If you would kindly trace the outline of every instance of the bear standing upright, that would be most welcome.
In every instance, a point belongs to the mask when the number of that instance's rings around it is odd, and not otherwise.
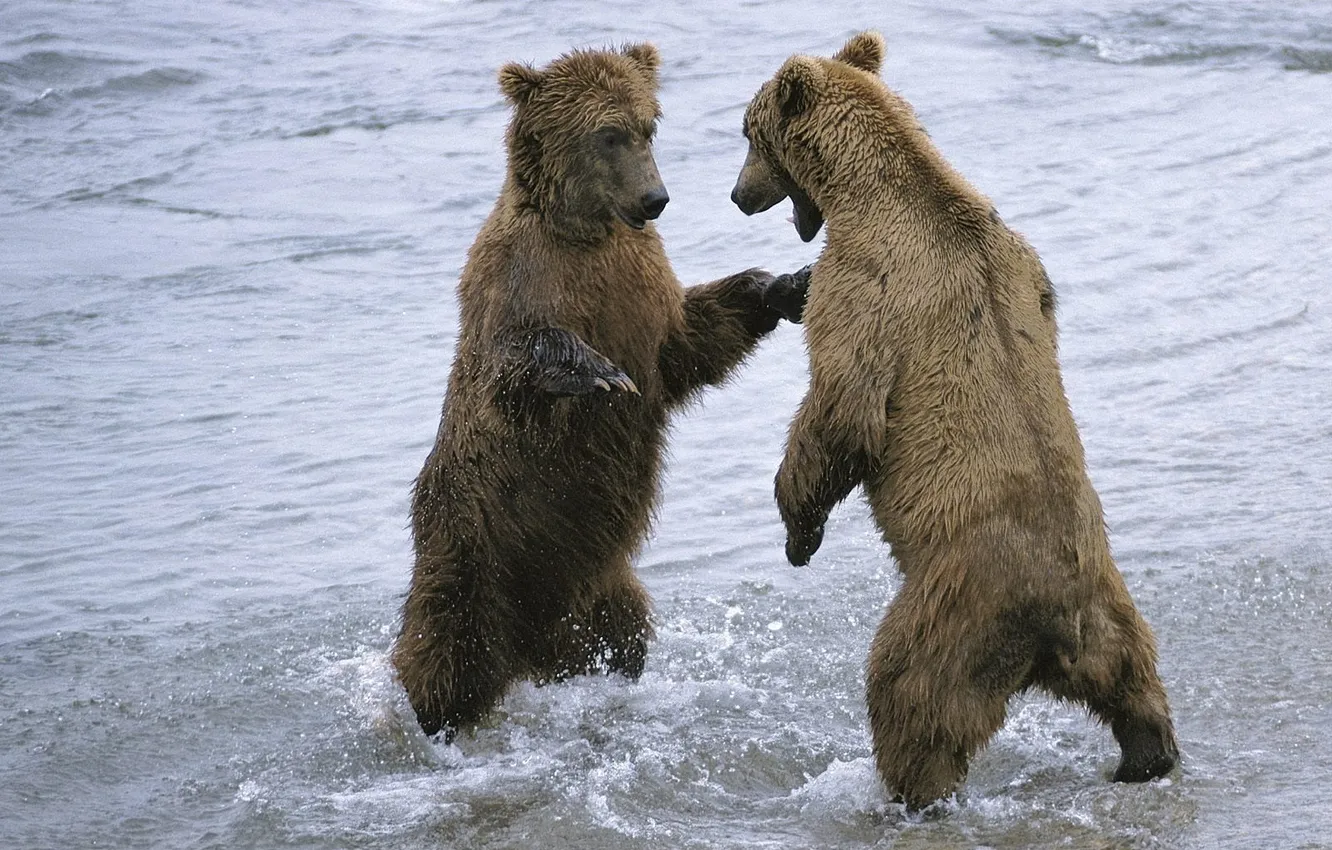
[[[659,480],[667,416],[704,385],[720,383],[778,322],[779,313],[763,301],[773,277],[755,269],[684,291],[669,264],[653,224],[668,201],[650,147],[659,114],[656,48],[640,43],[617,51],[575,51],[539,70],[511,63],[500,71],[500,86],[515,110],[507,132],[508,170],[502,193],[472,247],[460,283],[461,329],[435,444],[414,486],[412,513],[415,565],[392,659],[423,730],[452,736],[460,726],[482,719],[516,679],[551,681],[600,668],[637,678],[643,668],[650,628],[648,595],[631,570],[631,558],[646,535]],[[778,305],[791,302],[790,279],[784,277]]]
[[[809,242],[827,220],[827,245],[814,266],[804,316],[812,383],[792,426],[775,486],[791,563],[803,566],[819,547],[829,510],[860,484],[905,580],[879,626],[868,660],[866,692],[876,766],[889,789],[917,809],[952,793],[965,776],[971,758],[1003,724],[1009,697],[1032,686],[1084,705],[1111,728],[1123,752],[1115,780],[1142,781],[1170,772],[1179,757],[1151,631],[1136,609],[1110,554],[1100,502],[1086,474],[1083,450],[1059,377],[1053,290],[1036,253],[936,151],[907,103],[878,79],[884,45],[877,33],[854,36],[832,60],[795,55],[756,93],[744,117],[750,151],[731,197],[747,215],[792,198],[797,233]]]

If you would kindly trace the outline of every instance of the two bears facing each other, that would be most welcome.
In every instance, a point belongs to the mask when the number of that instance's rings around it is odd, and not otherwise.
[[[502,192],[470,250],[460,283],[461,329],[435,443],[415,483],[412,505],[414,570],[392,659],[423,730],[451,735],[486,715],[515,680],[550,681],[598,669],[639,676],[651,631],[648,596],[630,565],[648,530],[659,478],[668,415],[706,385],[721,383],[778,321],[780,308],[796,317],[804,295],[797,282],[753,269],[685,290],[674,275],[652,221],[669,201],[650,149],[658,117],[658,53],[646,43],[614,51],[578,51],[539,70],[513,63],[500,70],[500,87],[514,108],[506,139],[509,166]]]
[[[1033,686],[1084,706],[1110,727],[1123,752],[1114,779],[1145,782],[1174,768],[1178,752],[1151,631],[1136,609],[1110,554],[1100,502],[1087,477],[1082,446],[1061,384],[1052,286],[1035,252],[935,150],[909,105],[878,78],[884,43],[876,33],[853,37],[833,59],[793,56],[755,95],[744,116],[750,151],[731,197],[749,215],[791,197],[800,238],[811,241],[826,220],[827,244],[812,270],[804,319],[812,382],[790,430],[775,492],[787,533],[787,559],[802,566],[819,547],[829,510],[860,484],[904,579],[873,640],[867,666],[866,694],[877,769],[888,787],[914,809],[951,794],[965,776],[970,759],[1003,724],[1009,697]]]
[[[791,197],[798,232],[808,242],[827,220],[828,243],[815,268],[806,318],[812,385],[791,430],[776,489],[792,563],[805,564],[818,548],[829,510],[861,484],[905,579],[872,644],[866,691],[877,767],[887,786],[917,809],[954,791],[972,758],[1002,724],[1009,696],[1034,685],[1083,704],[1111,727],[1123,751],[1115,779],[1137,782],[1169,772],[1179,758],[1150,630],[1136,610],[1113,561],[1057,366],[1053,291],[1035,253],[933,149],[908,105],[878,80],[883,41],[865,33],[830,60],[794,56],[756,95],[744,119],[751,149],[732,198],[749,214]],[[783,315],[799,319],[805,280],[751,270],[684,291],[671,270],[651,221],[667,201],[649,146],[657,118],[657,52],[648,44],[571,53],[540,70],[511,63],[500,72],[501,87],[515,110],[507,133],[508,173],[502,194],[473,246],[460,284],[461,332],[435,444],[417,480],[413,498],[414,571],[393,660],[424,731],[452,733],[484,717],[516,679],[548,681],[600,669],[638,676],[651,632],[648,598],[630,566],[651,520],[668,414],[704,386],[721,382]]]

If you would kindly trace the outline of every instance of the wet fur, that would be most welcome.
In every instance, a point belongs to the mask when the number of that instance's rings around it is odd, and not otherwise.
[[[415,484],[411,509],[415,564],[392,659],[423,730],[448,734],[487,715],[514,680],[552,681],[598,669],[639,676],[652,632],[648,596],[630,565],[648,530],[659,478],[668,415],[704,386],[723,381],[779,319],[762,301],[771,275],[751,270],[686,290],[677,282],[654,226],[633,229],[613,214],[620,186],[597,184],[580,139],[610,121],[650,137],[657,115],[656,51],[646,44],[620,50],[573,52],[541,70],[510,64],[501,73],[501,86],[516,108],[508,135],[509,173],[502,194],[472,247],[460,284],[461,330],[435,444]]]
[[[915,809],[954,793],[974,755],[1003,724],[1009,696],[1033,686],[1084,705],[1111,728],[1123,751],[1116,780],[1140,781],[1165,774],[1179,758],[1151,630],[1137,611],[1110,554],[1100,502],[1086,474],[1082,445],[1062,387],[1057,353],[1053,290],[1036,253],[935,150],[909,105],[878,79],[883,40],[871,32],[856,37],[833,59],[793,56],[756,95],[745,116],[751,151],[733,196],[749,211],[773,204],[798,187],[827,226],[827,246],[814,267],[804,316],[811,371],[811,385],[791,428],[775,489],[793,563],[805,564],[818,548],[829,511],[859,484],[905,578],[872,643],[866,689],[876,765],[887,787]]]

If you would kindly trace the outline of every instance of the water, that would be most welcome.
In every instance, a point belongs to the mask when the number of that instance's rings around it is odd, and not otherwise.
[[[949,4],[626,4],[388,0],[178,3],[30,0],[0,5],[0,848],[870,847],[1331,847],[1332,701],[1332,300],[1327,269],[1332,267],[1332,9],[1320,2],[1005,2],[973,14]],[[570,47],[651,38],[665,55],[658,162],[673,199],[660,225],[678,273],[691,283],[754,264],[791,270],[816,257],[777,212],[747,220],[726,199],[745,152],[739,122],[746,100],[791,51],[833,52],[850,32],[872,25],[887,35],[886,79],[912,101],[941,149],[1039,249],[1059,290],[1064,375],[1124,575],[1157,635],[1186,763],[1169,782],[1114,786],[1114,742],[1078,711],[1038,697],[1014,701],[1008,724],[976,762],[962,798],[940,818],[910,819],[883,799],[870,762],[860,677],[869,638],[898,578],[858,498],[838,509],[813,567],[788,568],[770,484],[806,375],[799,329],[781,328],[732,383],[677,420],[656,533],[639,562],[660,626],[642,682],[596,679],[513,691],[493,722],[450,747],[428,742],[412,724],[386,659],[409,574],[408,487],[432,441],[455,336],[454,283],[502,178],[504,109],[493,75],[510,58],[544,62]]]

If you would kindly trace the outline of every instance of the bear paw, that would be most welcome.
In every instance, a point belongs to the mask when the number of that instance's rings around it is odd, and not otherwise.
[[[798,324],[802,321],[812,268],[811,263],[794,273],[778,275],[765,289],[763,295],[763,305],[794,324]]]

